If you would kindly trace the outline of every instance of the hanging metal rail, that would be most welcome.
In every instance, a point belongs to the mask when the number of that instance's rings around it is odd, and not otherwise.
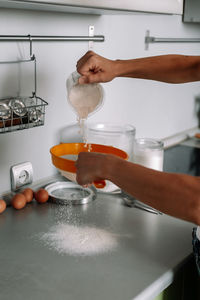
[[[200,43],[200,38],[162,38],[150,36],[150,31],[148,30],[146,31],[145,42],[145,50],[148,50],[150,42],[151,43]]]
[[[30,42],[30,40],[40,42],[51,42],[56,41],[54,42],[67,41],[87,41],[102,42],[104,41],[104,37],[103,35],[87,36],[47,36],[29,35],[0,35],[0,42],[21,42],[25,41]]]

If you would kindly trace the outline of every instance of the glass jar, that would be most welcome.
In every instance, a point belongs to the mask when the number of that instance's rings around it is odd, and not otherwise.
[[[130,159],[127,160],[132,161],[133,155],[133,144],[135,137],[136,130],[135,127],[129,124],[107,123],[88,123],[87,128],[87,142],[89,143],[93,143],[112,146],[120,149],[124,151],[128,154],[129,158]]]
[[[148,138],[138,138],[134,140],[133,149],[133,161],[134,163],[142,165],[148,168],[154,169],[159,171],[163,171],[164,148],[164,145],[162,141],[154,139]]]
[[[69,124],[60,131],[60,143],[83,143],[83,136],[80,127],[78,123],[71,123],[73,124]]]

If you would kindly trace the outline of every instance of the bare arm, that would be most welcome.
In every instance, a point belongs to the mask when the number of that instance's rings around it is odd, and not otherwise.
[[[183,83],[196,81],[200,81],[200,56],[172,55],[166,55],[142,58],[137,59],[125,60],[110,60],[100,56],[93,52],[89,51],[78,61],[77,66],[77,70],[82,76],[79,83],[100,82],[105,82],[110,81],[116,77],[127,77],[145,79],[160,81],[170,83]]]
[[[96,153],[88,153],[80,153],[76,164],[77,168],[77,180],[79,184],[87,184],[100,179],[106,179],[111,181],[117,185],[122,189],[135,197],[139,200],[169,215],[189,221],[196,224],[200,225],[200,178],[188,175],[182,174],[168,173],[156,171],[121,159],[111,155],[104,155]]]
[[[195,56],[173,55],[162,55],[164,56],[159,56],[143,58],[123,61],[117,61],[116,65],[118,77],[119,76],[148,79],[160,81],[170,83],[183,83],[195,81],[200,81],[200,56]]]

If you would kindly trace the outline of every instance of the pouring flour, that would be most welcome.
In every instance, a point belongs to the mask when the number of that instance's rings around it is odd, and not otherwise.
[[[70,105],[76,113],[77,117],[78,124],[80,129],[79,133],[86,147],[88,143],[87,140],[87,134],[86,129],[87,129],[85,121],[87,120],[88,116],[95,112],[102,106],[103,102],[103,97],[104,93],[101,85],[96,83],[90,84],[79,84],[78,80],[81,75],[75,71],[69,76],[66,83],[67,91],[67,98]],[[76,174],[68,172],[61,170],[61,174],[67,178],[72,181],[76,181]],[[74,155],[73,159],[67,155],[65,158],[75,160],[77,159],[77,155]],[[89,144],[88,151],[91,151],[91,144]]]

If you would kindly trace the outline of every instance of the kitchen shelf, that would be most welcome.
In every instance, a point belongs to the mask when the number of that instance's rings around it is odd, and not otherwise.
[[[111,1],[103,0],[100,1],[96,0],[0,0],[0,7],[12,8],[33,10],[48,11],[67,13],[95,14],[99,15],[106,14],[130,14],[138,12],[147,13],[177,14],[182,16],[183,10],[183,0],[153,0],[149,1],[143,0],[109,0]]]

